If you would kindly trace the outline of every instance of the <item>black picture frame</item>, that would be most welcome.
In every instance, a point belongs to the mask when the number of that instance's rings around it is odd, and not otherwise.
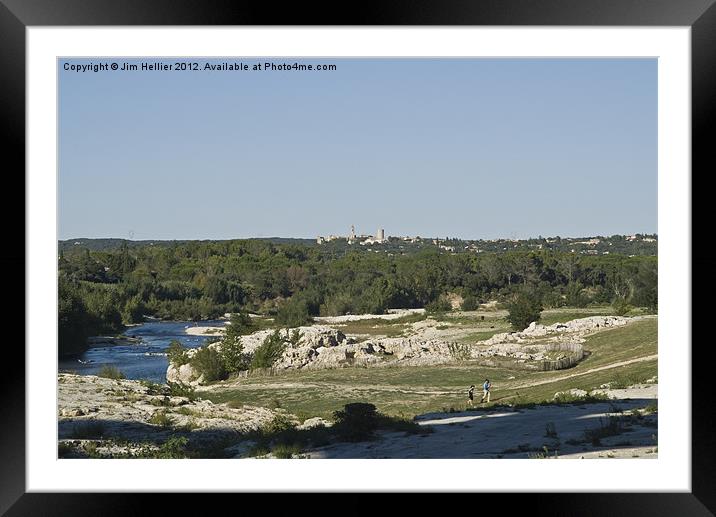
[[[279,8],[268,2],[233,2],[229,0],[130,0],[121,2],[108,0],[0,0],[0,121],[5,148],[5,164],[10,157],[15,165],[5,169],[4,181],[16,180],[15,191],[24,190],[25,154],[25,29],[31,26],[186,25],[337,25],[436,25],[669,26],[691,27],[692,121],[692,168],[703,176],[714,169],[712,146],[707,135],[716,107],[716,0],[446,0],[363,1],[348,10],[349,4],[291,3]],[[538,494],[509,494],[510,501],[527,502],[531,514],[566,515],[712,515],[716,508],[715,417],[711,406],[710,365],[700,357],[692,363],[692,493]],[[164,514],[186,505],[186,497],[130,494],[77,494],[25,493],[25,354],[19,347],[6,353],[4,361],[13,364],[0,377],[4,414],[0,419],[0,515],[71,515],[144,514],[148,500],[160,497]],[[24,247],[15,246],[3,253],[2,262],[6,270],[26,271]],[[342,508],[366,508],[357,493],[343,497]],[[714,260],[691,250],[693,269],[711,265]],[[403,513],[421,508],[424,503],[419,495],[401,503]],[[480,506],[486,512],[492,499],[504,498],[506,494],[480,494]],[[5,221],[17,221],[17,209],[5,205]],[[212,500],[212,506],[224,503],[226,496]],[[701,219],[693,217],[693,236]],[[329,503],[326,511],[339,511]],[[301,505],[293,494],[293,504]]]

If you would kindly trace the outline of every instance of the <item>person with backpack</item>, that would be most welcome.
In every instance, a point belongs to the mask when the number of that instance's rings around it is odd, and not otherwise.
[[[490,399],[491,381],[490,383],[489,379],[485,379],[485,380],[482,387],[483,387],[483,395],[481,401],[481,403],[488,402],[489,404]]]
[[[473,402],[474,392],[475,385],[471,385],[469,388],[468,393],[468,405],[472,407],[473,406]]]

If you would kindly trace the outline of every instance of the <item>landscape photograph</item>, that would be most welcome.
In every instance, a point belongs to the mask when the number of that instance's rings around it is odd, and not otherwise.
[[[57,456],[61,461],[77,459],[562,459],[645,460],[658,458],[658,399],[657,58],[110,58],[58,59],[57,392]]]

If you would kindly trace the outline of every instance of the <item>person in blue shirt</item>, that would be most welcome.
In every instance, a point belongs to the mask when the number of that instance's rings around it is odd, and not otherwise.
[[[481,403],[488,402],[489,404],[490,399],[491,381],[490,383],[489,379],[485,379],[485,380],[482,387],[483,387],[483,395],[481,401]]]

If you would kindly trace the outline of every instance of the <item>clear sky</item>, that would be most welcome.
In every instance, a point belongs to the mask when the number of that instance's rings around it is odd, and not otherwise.
[[[59,238],[104,237],[143,239],[222,239],[275,236],[312,238],[318,235],[347,234],[353,223],[358,233],[374,234],[379,227],[388,235],[418,235],[475,239],[656,233],[657,229],[657,60],[651,59],[271,59],[274,63],[337,64],[334,71],[65,71],[63,64],[177,62],[164,58],[155,60],[59,59]],[[211,63],[263,63],[268,59],[209,59]]]

